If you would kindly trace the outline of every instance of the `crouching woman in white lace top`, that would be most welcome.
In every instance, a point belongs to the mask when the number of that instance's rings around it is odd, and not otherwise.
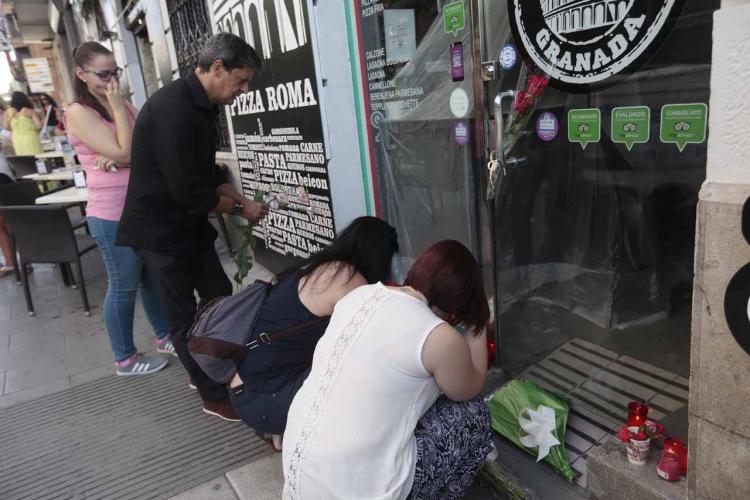
[[[489,450],[491,437],[488,410],[478,396],[484,382],[487,368],[486,329],[489,312],[478,266],[468,249],[456,241],[440,241],[421,254],[408,274],[405,287],[387,287],[380,283],[360,287],[344,297],[336,305],[327,330],[315,349],[311,373],[294,399],[288,416],[283,454],[285,480],[284,499],[347,499],[462,498]],[[452,325],[465,325],[468,333],[460,334]]]

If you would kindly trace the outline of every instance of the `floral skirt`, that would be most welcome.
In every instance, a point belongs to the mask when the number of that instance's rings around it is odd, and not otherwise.
[[[472,483],[491,448],[491,432],[489,412],[485,402],[480,398],[465,402],[454,402],[442,395],[419,421],[415,432],[417,448],[417,461],[413,487],[408,498],[415,500],[438,499],[460,499]]]

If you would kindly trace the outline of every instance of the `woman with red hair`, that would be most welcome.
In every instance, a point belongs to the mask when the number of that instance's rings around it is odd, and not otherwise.
[[[409,272],[404,287],[388,287],[380,283],[359,287],[338,301],[327,330],[315,349],[311,373],[291,404],[284,438],[283,461],[285,478],[284,499],[419,498],[461,498],[490,450],[491,436],[488,410],[478,395],[484,383],[487,367],[486,326],[490,314],[478,266],[470,251],[457,241],[445,240],[434,245],[420,255]],[[467,333],[461,334],[455,327],[463,327]]]

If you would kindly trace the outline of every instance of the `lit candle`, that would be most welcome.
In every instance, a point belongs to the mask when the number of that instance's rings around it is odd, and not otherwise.
[[[649,409],[644,403],[636,402],[630,402],[628,405],[628,417],[627,426],[641,426],[645,425]]]
[[[662,478],[668,481],[675,481],[679,480],[681,473],[681,469],[680,462],[677,456],[664,450],[660,460],[657,464],[657,474]]]
[[[674,455],[679,461],[681,475],[687,475],[687,447],[679,439],[673,438],[666,438],[664,441],[664,453]]]

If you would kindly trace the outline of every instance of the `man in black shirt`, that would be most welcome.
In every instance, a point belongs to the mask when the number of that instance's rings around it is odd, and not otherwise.
[[[186,335],[193,321],[196,310],[194,291],[198,291],[201,302],[232,293],[232,287],[213,248],[216,232],[207,220],[209,212],[235,214],[254,224],[268,213],[264,204],[245,199],[227,181],[215,163],[215,121],[219,105],[230,104],[237,95],[248,90],[248,85],[261,61],[254,49],[237,36],[224,33],[212,37],[198,55],[198,67],[194,72],[163,87],[148,100],[139,114],[133,132],[130,178],[124,210],[118,229],[117,244],[133,247],[143,261],[149,275],[157,287],[170,324],[172,342],[178,355],[203,399],[203,411],[227,420],[240,421],[227,397],[226,388],[210,379],[194,361],[188,351]]]

